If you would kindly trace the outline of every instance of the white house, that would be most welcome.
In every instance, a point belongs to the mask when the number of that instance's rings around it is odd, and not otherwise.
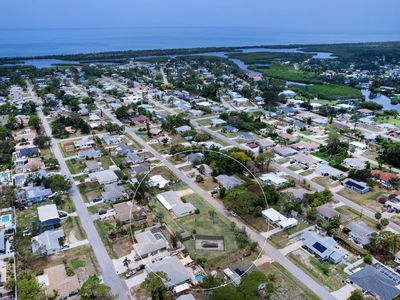
[[[265,184],[272,184],[276,186],[281,186],[287,183],[288,181],[288,180],[275,174],[275,173],[270,172],[264,174],[259,177],[261,181]]]
[[[262,211],[262,215],[272,224],[276,224],[277,225],[281,228],[283,229],[287,229],[295,226],[299,223],[298,222],[295,218],[288,218],[283,215],[277,211],[273,208],[269,208],[267,209]]]

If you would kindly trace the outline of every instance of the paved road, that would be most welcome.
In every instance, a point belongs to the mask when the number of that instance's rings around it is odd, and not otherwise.
[[[86,207],[76,184],[71,180],[72,186],[71,184],[70,196],[74,203],[75,207],[83,228],[92,247],[102,272],[102,277],[106,285],[108,285],[111,289],[113,294],[118,295],[118,299],[123,300],[128,300],[128,288],[116,273],[114,266],[100,237],[93,223],[92,218]],[[71,174],[66,164],[57,142],[53,137],[52,140],[52,150],[60,165],[60,173],[71,178]],[[37,112],[42,121],[43,126],[47,135],[52,137],[51,130],[48,122],[40,107]],[[34,93],[31,86],[29,84],[29,91],[34,102],[40,105],[41,101]]]
[[[319,297],[322,299],[337,299],[331,295],[327,289],[323,287],[306,274],[292,262],[266,241],[266,239],[260,234],[240,220],[229,215],[223,205],[215,199],[207,192],[201,188],[191,179],[174,165],[149,145],[130,128],[126,126],[125,129],[126,133],[130,135],[134,140],[158,159],[168,168],[181,180],[189,186],[194,192],[198,194],[217,210],[231,221],[232,221],[240,228],[245,228],[250,238],[258,242],[259,244],[273,260],[278,262],[294,276],[315,293]],[[101,107],[104,114],[116,124],[123,125],[111,112]]]

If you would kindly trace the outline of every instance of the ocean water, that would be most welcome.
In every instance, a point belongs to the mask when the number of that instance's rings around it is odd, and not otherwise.
[[[137,27],[135,28],[85,28],[63,29],[0,29],[0,57],[33,56],[60,54],[88,53],[93,52],[125,50],[138,50],[155,49],[232,46],[273,45],[327,43],[350,42],[385,41],[400,40],[400,31],[386,34],[363,34],[323,33],[289,32],[264,28],[200,27]]]

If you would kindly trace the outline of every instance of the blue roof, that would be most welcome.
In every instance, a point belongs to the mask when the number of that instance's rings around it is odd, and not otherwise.
[[[230,125],[225,125],[223,128],[228,131],[230,132],[237,131],[239,130],[235,127]]]

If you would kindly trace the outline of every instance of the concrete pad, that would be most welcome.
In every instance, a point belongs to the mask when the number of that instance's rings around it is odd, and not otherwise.
[[[302,247],[303,245],[303,240],[301,240],[296,242],[292,244],[291,244],[286,247],[279,250],[283,255],[286,255],[293,251],[298,249]]]
[[[349,284],[346,284],[346,285],[338,290],[331,293],[331,295],[338,299],[347,299],[351,296],[351,292],[355,290],[356,289],[353,285]]]

